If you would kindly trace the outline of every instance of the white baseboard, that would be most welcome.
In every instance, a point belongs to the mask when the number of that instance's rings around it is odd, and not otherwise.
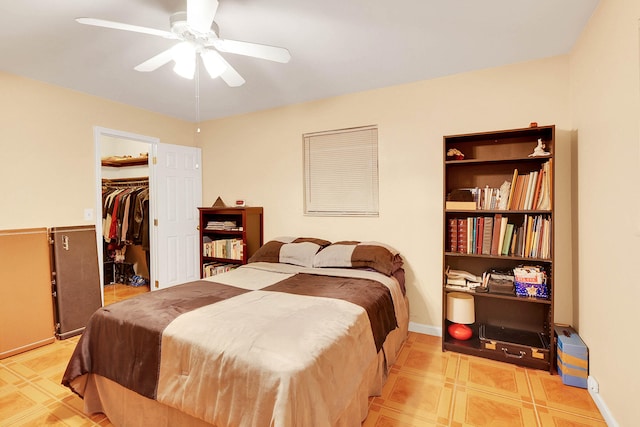
[[[409,322],[409,331],[429,335],[441,337],[442,335],[442,331],[440,327],[426,325],[414,322]]]
[[[609,409],[600,395],[599,392],[590,387],[588,390],[590,395],[595,403],[608,426],[609,427],[619,427],[619,424],[615,420]],[[592,377],[590,375],[587,382],[597,384],[597,381]]]

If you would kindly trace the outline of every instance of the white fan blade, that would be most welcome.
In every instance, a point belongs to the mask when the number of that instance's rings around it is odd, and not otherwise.
[[[168,31],[159,30],[151,28],[132,25],[111,21],[91,18],[76,18],[77,22],[82,24],[102,27],[121,30],[129,31],[158,36],[171,39],[176,39],[177,37],[172,33]]]
[[[174,55],[174,47],[166,50],[151,58],[135,67],[134,69],[141,72],[149,72],[153,71],[169,62],[173,59]]]
[[[187,24],[192,28],[202,33],[206,33],[210,31],[218,6],[218,0],[187,0]]]
[[[292,58],[288,50],[284,48],[260,44],[247,42],[223,39],[218,39],[213,42],[214,45],[219,51],[254,57],[282,63],[287,63]]]
[[[237,87],[242,86],[245,82],[244,78],[232,67],[228,65],[227,69],[222,73],[220,77],[226,82],[228,86],[233,87]]]

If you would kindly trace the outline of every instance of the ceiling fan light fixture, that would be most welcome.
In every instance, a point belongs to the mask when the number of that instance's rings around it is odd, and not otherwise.
[[[198,57],[199,54],[208,73],[213,78],[219,77],[230,87],[238,87],[244,84],[245,80],[219,52],[252,57],[286,64],[291,58],[289,51],[284,48],[256,43],[224,39],[219,39],[219,29],[214,19],[218,6],[218,0],[186,0],[186,12],[176,12],[169,17],[170,31],[161,30],[94,18],[77,18],[76,21],[81,24],[134,32],[180,41],[178,44],[159,53],[133,68],[141,72],[152,72],[172,61],[175,63],[173,69],[176,74],[187,79],[198,79],[200,69]]]
[[[216,51],[206,50],[201,53],[201,57],[204,64],[205,68],[212,79],[218,77],[228,69],[227,63]]]
[[[195,52],[195,48],[188,42],[183,42],[176,45],[172,48],[172,58],[176,64],[173,69],[175,73],[184,78],[189,79],[194,79],[196,61]]]
[[[194,78],[195,70],[195,62],[176,62],[172,70],[178,75],[184,78],[191,80]]]

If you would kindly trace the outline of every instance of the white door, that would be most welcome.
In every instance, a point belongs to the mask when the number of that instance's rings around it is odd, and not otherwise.
[[[151,289],[164,288],[199,279],[200,275],[199,256],[199,233],[197,228],[199,221],[198,207],[201,206],[202,189],[201,162],[201,152],[200,148],[158,143],[156,149],[154,171],[150,189],[152,193],[151,200],[156,202],[155,210],[156,216],[153,228],[154,232],[156,253],[154,266],[156,282],[152,284]]]

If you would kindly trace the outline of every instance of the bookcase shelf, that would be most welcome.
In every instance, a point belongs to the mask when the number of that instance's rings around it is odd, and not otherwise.
[[[461,214],[472,213],[477,214],[481,213],[494,214],[498,213],[507,215],[512,214],[550,214],[553,212],[549,210],[505,210],[483,209],[470,210],[454,209],[445,209],[445,213],[457,213]]]
[[[474,292],[470,293],[475,297],[484,298],[488,298],[501,299],[515,301],[524,303],[541,304],[551,304],[551,300],[549,299],[531,297],[509,296],[511,295],[494,294],[482,292]],[[458,290],[445,288],[445,292],[462,292]]]
[[[550,259],[542,258],[531,257],[527,257],[508,255],[496,255],[474,254],[465,254],[457,252],[445,252],[445,256],[452,257],[477,258],[487,258],[499,260],[513,260],[525,262],[530,263],[549,263],[552,261]]]
[[[553,312],[554,308],[553,245],[554,236],[553,163],[555,144],[555,125],[443,136],[444,187],[443,192],[443,238],[442,349],[554,372],[555,349],[553,343]],[[472,338],[464,341],[453,338],[447,330],[452,323],[448,318],[447,301],[449,295],[462,291],[446,287],[448,269],[465,271],[480,277],[491,271],[505,272],[521,266],[535,266],[545,271],[548,299],[496,293],[467,291],[462,293],[473,295],[475,323],[470,326],[473,332]],[[503,342],[486,332],[497,328],[501,331],[540,335],[542,341],[540,348],[532,348],[519,342]],[[449,195],[461,190],[473,193],[477,200],[477,209],[446,209],[445,205]],[[503,233],[494,234],[495,228],[487,237],[484,222],[492,223],[505,221]],[[445,156],[450,149],[458,149],[466,157],[461,160],[453,160]],[[541,141],[548,155],[530,156]],[[497,207],[501,196],[509,208]],[[458,230],[465,237],[458,248]],[[500,194],[497,189],[509,187],[508,194]],[[523,357],[519,350],[526,350]],[[516,185],[518,176],[522,182]],[[469,232],[473,238],[466,238]]]
[[[538,162],[542,159],[547,159],[553,156],[545,156],[531,157],[527,156],[525,157],[497,158],[491,159],[472,159],[450,160],[445,160],[445,165],[449,166],[458,165],[483,164],[513,163],[515,162],[519,163],[528,162]]]

